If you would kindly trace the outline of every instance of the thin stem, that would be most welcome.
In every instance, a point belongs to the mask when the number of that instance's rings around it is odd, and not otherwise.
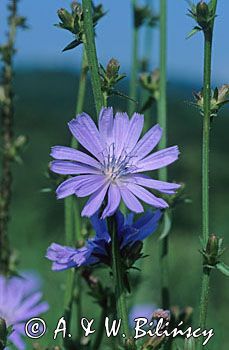
[[[80,207],[79,202],[72,196],[70,196],[65,199],[65,223],[66,245],[71,246],[75,246],[81,238],[81,226]],[[66,322],[68,326],[68,330],[70,331],[71,320],[72,314],[72,309],[74,288],[75,276],[75,270],[71,269],[72,270],[67,271],[67,277],[65,293],[64,304],[64,311]],[[79,85],[76,107],[76,114],[82,112],[84,103],[86,86],[87,70],[87,59],[85,51],[83,51],[82,67]],[[77,308],[81,314],[81,288],[79,291],[77,302]],[[77,142],[75,138],[72,138],[71,145],[72,147],[77,148]],[[64,341],[66,348],[68,345],[68,341]],[[81,329],[81,327],[78,328]]]
[[[153,46],[153,42],[152,37],[153,37],[154,27],[152,27],[147,24],[145,29],[144,38],[144,54],[143,58],[146,63],[146,68],[150,68],[151,59]],[[149,108],[145,111],[144,115],[145,119],[144,117],[145,122],[144,129],[145,133],[151,127],[152,123],[152,121],[151,108]],[[142,89],[142,100],[144,104],[147,99],[150,94],[145,90],[147,89]],[[145,5],[149,7],[151,9],[153,9],[152,4],[152,0],[145,0]]]
[[[202,139],[202,236],[205,247],[209,237],[209,161],[210,139],[210,132],[211,110],[211,79],[212,57],[212,45],[214,26],[214,18],[211,25],[204,33],[204,85],[203,89],[204,109],[203,132]],[[206,324],[208,305],[210,285],[210,269],[203,266],[203,272],[201,292],[200,306],[199,321],[199,326],[202,330],[206,328]],[[216,12],[217,4],[217,0],[213,0],[213,5],[214,15]],[[198,341],[198,348],[199,350],[203,348],[202,343],[200,338]]]
[[[82,0],[84,19],[85,44],[88,62],[89,67],[91,75],[91,79],[93,92],[95,105],[97,114],[98,115],[100,111],[103,106],[103,96],[101,87],[101,83],[99,73],[99,67],[96,50],[95,39],[95,34],[93,25],[92,10],[92,4],[91,0]]]
[[[138,56],[139,36],[139,29],[136,25],[135,20],[135,18],[134,19],[133,33],[132,54],[132,58],[131,75],[130,80],[129,95],[132,99],[136,101],[137,99],[137,84],[138,64],[139,64],[138,60]],[[132,115],[135,109],[135,106],[133,101],[129,100],[128,105],[128,112],[130,116]],[[132,0],[132,5],[133,16],[134,18],[135,16],[135,9],[137,2],[136,0]]]
[[[9,274],[10,254],[10,247],[8,235],[8,225],[10,217],[11,194],[12,190],[12,170],[11,166],[13,160],[12,151],[14,139],[14,110],[13,78],[14,74],[13,69],[13,59],[15,52],[15,43],[17,24],[17,0],[9,1],[9,6],[8,6],[10,13],[8,21],[9,25],[8,41],[6,45],[6,51],[3,55],[3,78],[4,100],[2,104],[1,114],[2,120],[3,155],[2,160],[2,177],[0,187],[0,271],[4,274]]]
[[[164,149],[167,145],[167,0],[161,0],[160,3],[160,96],[158,102],[158,122],[163,130],[163,135],[159,145],[159,149]],[[164,309],[168,309],[170,305],[169,284],[169,260],[168,262],[169,254],[169,240],[168,235],[161,241],[161,254],[160,258],[161,266],[161,290],[162,306]],[[167,181],[167,168],[165,167],[159,170],[159,180],[163,181]]]
[[[124,273],[120,254],[118,238],[117,233],[116,220],[114,216],[109,219],[109,231],[111,232],[112,246],[112,268],[114,281],[115,291],[116,302],[117,316],[121,319],[122,325],[122,331],[127,339],[129,338],[128,316],[126,303],[126,299],[124,283],[123,279],[124,277]]]
[[[102,308],[101,313],[100,319],[99,326],[96,333],[96,338],[93,345],[93,350],[98,350],[101,344],[103,339],[104,329],[104,325],[106,314],[106,308]]]

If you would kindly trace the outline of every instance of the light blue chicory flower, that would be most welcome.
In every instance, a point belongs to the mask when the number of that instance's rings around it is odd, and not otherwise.
[[[52,148],[51,155],[55,160],[51,162],[51,170],[56,173],[64,175],[74,175],[60,184],[56,191],[58,198],[64,198],[74,194],[78,197],[90,196],[82,212],[82,216],[90,217],[98,211],[107,195],[107,204],[102,214],[102,218],[113,215],[119,207],[121,199],[130,210],[136,213],[142,213],[144,209],[139,199],[156,208],[168,208],[166,201],[157,197],[146,188],[152,189],[167,194],[173,194],[181,186],[177,184],[154,180],[142,173],[155,170],[165,167],[177,160],[179,153],[177,145],[149,154],[158,144],[162,136],[162,130],[159,125],[155,125],[139,140],[144,125],[144,116],[135,112],[130,120],[127,113],[116,113],[114,118],[112,108],[104,108],[100,111],[98,128],[90,117],[84,112],[68,123],[71,132],[76,139],[91,155],[69,147],[57,146]]]
[[[100,262],[109,261],[111,254],[110,255],[111,238],[108,232],[106,221],[99,219],[97,212],[91,219],[91,221],[96,233],[95,237],[88,240],[85,246],[79,249],[64,246],[54,243],[48,248],[46,257],[53,262],[52,269],[57,271],[64,270],[74,267],[86,266],[95,264]],[[132,213],[125,218],[119,210],[115,215],[117,224],[117,231],[121,256],[123,250],[127,247],[131,247],[137,242],[142,241],[157,229],[159,221],[162,215],[159,209],[155,213],[147,212],[144,215],[134,222],[134,217]]]
[[[25,335],[25,325],[28,320],[34,317],[37,317],[48,310],[48,305],[46,302],[42,302],[42,294],[39,290],[40,285],[39,280],[34,274],[27,273],[22,275],[22,277],[16,276],[8,278],[4,276],[0,275],[0,317],[5,320],[7,327],[12,326],[13,330],[9,337],[9,341],[19,350],[24,350],[26,347],[21,337]]]

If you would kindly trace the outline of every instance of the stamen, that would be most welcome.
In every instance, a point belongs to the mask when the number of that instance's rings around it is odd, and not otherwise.
[[[115,150],[115,144],[113,143],[110,145],[102,152],[104,159],[103,158],[102,169],[103,173],[112,179],[113,180],[117,180],[115,179],[122,177],[120,176],[125,176],[135,171],[136,167],[133,163],[133,158],[135,157],[131,153],[127,153],[126,149],[124,147],[121,152],[117,158],[116,159]]]

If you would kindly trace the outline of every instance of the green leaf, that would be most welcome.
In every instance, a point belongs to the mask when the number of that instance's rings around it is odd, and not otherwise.
[[[200,27],[194,27],[192,31],[190,32],[186,38],[187,39],[189,39],[190,38],[198,32],[202,30]]]
[[[229,277],[229,266],[228,266],[224,263],[222,262],[220,262],[216,264],[216,268],[225,275]]]
[[[73,49],[83,43],[81,42],[83,41],[76,39],[74,40],[63,49],[62,52],[63,52]]]
[[[161,240],[165,238],[169,233],[171,229],[172,221],[171,223],[171,218],[167,210],[164,215],[163,222],[163,227],[162,232],[159,238]]]

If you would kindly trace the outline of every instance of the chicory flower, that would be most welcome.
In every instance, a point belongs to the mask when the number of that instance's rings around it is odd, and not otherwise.
[[[111,248],[111,237],[108,231],[106,221],[102,219],[99,219],[97,212],[91,219],[92,224],[96,234],[94,238],[88,239],[84,247],[77,249],[61,245],[54,243],[48,248],[46,257],[53,262],[52,269],[56,271],[65,270],[74,267],[87,266],[96,264],[100,262],[110,264]],[[133,246],[137,243],[142,241],[157,229],[162,213],[159,209],[155,213],[147,212],[144,215],[134,222],[134,217],[132,213],[124,217],[122,213],[119,211],[115,214],[117,226],[117,231],[121,256],[127,256],[127,250],[129,253],[133,263],[135,259]],[[140,257],[137,253],[136,258]]]
[[[82,212],[82,216],[91,217],[101,206],[106,197],[107,203],[101,218],[113,215],[119,207],[121,199],[130,210],[136,213],[140,213],[144,211],[139,199],[156,208],[168,208],[166,201],[156,196],[146,188],[173,195],[180,186],[177,184],[154,180],[143,173],[163,168],[177,160],[179,153],[177,145],[152,153],[151,152],[158,144],[162,136],[162,130],[159,125],[155,125],[139,140],[144,125],[144,116],[135,112],[130,120],[126,113],[116,113],[114,118],[112,108],[103,108],[100,113],[98,129],[91,117],[84,112],[68,123],[70,131],[76,139],[90,154],[68,147],[56,146],[52,148],[51,155],[55,160],[51,162],[51,170],[56,173],[64,175],[74,175],[60,184],[56,191],[58,198],[64,198],[74,194],[79,197],[90,196]]]
[[[25,336],[25,325],[28,320],[34,317],[37,317],[48,310],[48,304],[41,301],[42,297],[42,293],[38,291],[39,287],[39,283],[37,278],[29,274],[27,274],[21,277],[17,276],[8,278],[4,276],[0,275],[0,316],[6,323],[7,327],[12,327],[12,332],[9,336],[9,341],[14,344],[17,349],[22,350],[26,348],[25,344],[22,339],[22,336]]]

